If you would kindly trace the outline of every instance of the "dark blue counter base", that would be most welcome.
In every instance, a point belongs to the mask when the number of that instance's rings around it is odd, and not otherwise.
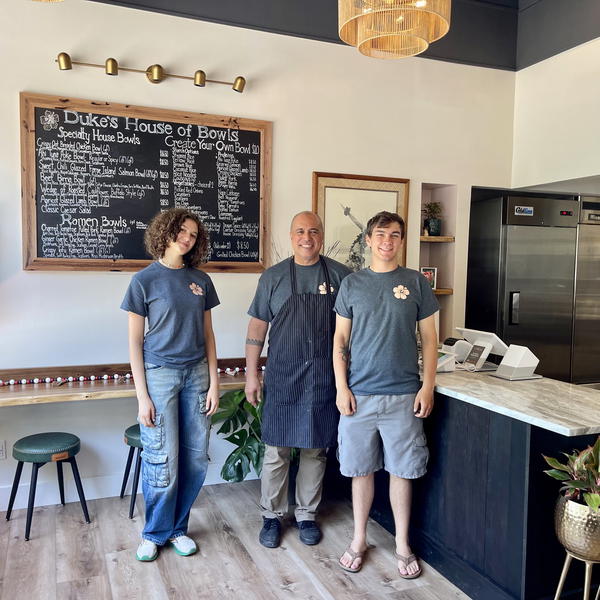
[[[436,393],[436,406],[432,416],[425,422],[431,456],[427,475],[414,483],[411,542],[417,554],[475,600],[552,600],[566,554],[554,535],[553,514],[560,484],[542,473],[546,466],[541,454],[553,456],[594,443],[597,436],[565,437]],[[375,498],[371,516],[393,533],[393,521],[388,495],[388,474],[380,471],[375,478]],[[584,564],[573,561],[562,599],[582,597]],[[328,488],[349,493],[349,482],[337,474],[332,465],[328,472]],[[600,566],[593,580],[600,581]]]

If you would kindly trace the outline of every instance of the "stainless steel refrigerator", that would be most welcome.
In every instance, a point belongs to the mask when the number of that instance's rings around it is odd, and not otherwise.
[[[600,197],[582,197],[578,230],[575,293],[572,359],[572,383],[600,383]]]
[[[505,195],[474,201],[471,206],[466,309],[465,324],[469,328],[495,332],[504,342],[527,346],[541,360],[536,373],[570,382],[571,374],[575,266],[579,202],[575,199],[564,199]]]

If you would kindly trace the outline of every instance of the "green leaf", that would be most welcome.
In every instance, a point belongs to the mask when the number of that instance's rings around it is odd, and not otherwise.
[[[225,481],[232,482],[239,482],[240,480],[238,475],[238,471],[236,467],[236,463],[233,459],[231,454],[225,461],[221,470],[221,476]]]
[[[600,465],[600,437],[599,435],[592,449],[593,465],[596,469],[598,469]]]
[[[573,468],[573,466],[575,462],[577,457],[576,455],[572,455],[565,453],[562,454],[567,457],[569,467]]]
[[[256,474],[259,476],[261,475],[264,457],[265,449],[265,445],[261,442],[259,445],[258,452],[255,460],[253,464]]]
[[[247,423],[248,423],[248,414],[242,411],[239,411],[236,415],[236,416],[238,420],[238,427],[242,427]]]
[[[574,464],[577,471],[585,470],[588,460],[592,453],[592,448],[588,448],[582,451],[581,451]]]
[[[568,467],[565,465],[559,462],[557,459],[543,455],[542,455],[544,459],[548,464],[549,465],[555,469],[568,472]]]
[[[232,482],[240,482],[246,477],[250,470],[250,462],[248,458],[245,454],[243,448],[238,448],[227,457],[221,471],[221,476],[224,480]]]
[[[256,438],[260,440],[261,438],[261,425],[259,421],[260,420],[255,420],[250,423],[249,428]]]
[[[235,400],[234,396],[227,396],[227,394],[222,397],[220,401],[219,408],[215,414],[213,415],[211,420],[212,424],[216,424],[216,423],[234,418],[238,410],[238,405]]]
[[[249,437],[247,442],[247,446],[250,457],[253,465],[258,474],[258,472],[262,466],[262,459],[264,455],[264,444],[255,438],[253,437]]]
[[[232,423],[230,419],[228,419],[228,420],[224,422],[220,428],[218,429],[217,434],[229,434],[232,429]]]
[[[217,414],[225,411],[231,413],[235,411],[239,403],[236,400],[235,394],[230,391],[221,396],[219,404],[219,408]]]
[[[572,489],[580,489],[582,490],[589,489],[589,485],[587,481],[579,480],[573,480],[569,481],[565,481],[565,486]]]
[[[596,493],[584,493],[583,496],[586,503],[593,511],[597,511],[600,507],[600,494]]]
[[[216,413],[212,415],[211,420],[211,424],[214,425],[218,424],[218,423],[230,418],[230,414],[229,416],[225,410],[221,410],[219,409]]]
[[[570,475],[561,471],[554,469],[550,470],[545,470],[544,473],[545,473],[551,477],[560,481],[563,481],[570,480]]]
[[[244,429],[240,429],[224,439],[240,447],[242,447],[245,445],[248,438],[248,432]]]
[[[246,401],[244,401],[242,405],[243,409],[250,415],[251,415],[253,419],[258,419],[258,408],[253,406],[253,405]]]

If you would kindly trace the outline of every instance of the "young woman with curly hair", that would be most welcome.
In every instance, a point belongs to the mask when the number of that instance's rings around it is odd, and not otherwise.
[[[196,543],[186,535],[190,510],[203,484],[207,470],[210,417],[218,409],[219,397],[215,341],[210,310],[220,303],[210,277],[197,267],[205,260],[208,250],[208,234],[197,216],[185,209],[171,209],[154,217],[145,234],[145,248],[156,261],[133,276],[120,308],[128,311],[130,360],[136,389],[142,446],[142,486],[146,509],[146,522],[136,556],[140,561],[151,561],[157,557],[159,547],[170,543],[179,555],[187,556],[197,551]],[[144,334],[146,318],[149,326]]]

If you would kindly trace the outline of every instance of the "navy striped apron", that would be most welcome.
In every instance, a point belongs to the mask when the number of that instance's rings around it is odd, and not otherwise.
[[[326,293],[297,293],[295,265],[292,257],[290,261],[291,295],[281,308],[271,323],[267,364],[264,382],[264,403],[262,426],[262,441],[269,445],[282,447],[319,448],[333,447],[336,441],[339,413],[335,405],[336,391],[332,362],[333,334],[335,326],[334,300],[327,267],[323,257],[318,257],[325,276]]]

